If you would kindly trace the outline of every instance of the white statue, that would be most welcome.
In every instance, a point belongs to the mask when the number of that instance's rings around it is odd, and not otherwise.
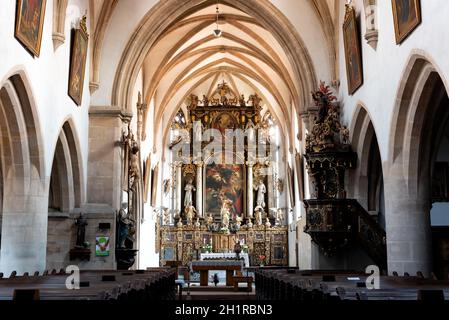
[[[266,188],[263,182],[263,180],[260,180],[258,185],[255,188],[256,191],[257,189],[257,196],[256,205],[261,207],[264,208],[265,208],[266,204],[265,203],[265,198]]]
[[[247,123],[245,128],[245,132],[248,136],[248,140],[254,142],[255,142],[255,126],[251,119],[249,119],[248,123]]]
[[[195,224],[195,228],[200,228],[201,226],[201,224],[199,218],[197,217]]]
[[[162,209],[163,215],[163,225],[169,225],[170,223],[170,212],[168,208],[164,208]]]
[[[236,224],[239,228],[241,225],[243,220],[241,216],[237,215],[235,219],[236,219]]]
[[[259,226],[263,224],[262,218],[263,208],[261,206],[257,206],[255,209],[255,223],[258,227]]]
[[[269,219],[267,216],[265,226],[267,227],[271,227],[271,224]]]
[[[230,207],[232,203],[232,201],[228,199],[224,199],[222,203],[221,213],[222,219],[222,224],[224,228],[228,228],[229,227],[230,211]]]
[[[222,223],[223,227],[224,228],[228,229],[229,227],[229,213],[227,210],[223,215],[222,219]]]
[[[185,192],[184,205],[186,208],[193,204],[193,191],[196,191],[196,189],[193,184],[193,179],[190,178],[187,182],[186,186],[185,187]]]
[[[278,209],[276,212],[276,226],[284,225],[283,224],[285,219],[284,214],[282,209]]]

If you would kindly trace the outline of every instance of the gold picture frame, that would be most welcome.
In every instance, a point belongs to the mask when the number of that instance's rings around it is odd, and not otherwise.
[[[15,38],[34,56],[39,57],[42,41],[43,27],[45,18],[46,0],[17,0],[15,31]]]
[[[348,91],[350,95],[354,94],[363,84],[364,80],[362,58],[360,37],[360,33],[356,17],[355,11],[351,5],[347,5],[345,19],[343,27],[343,33],[345,53],[348,88]]]
[[[287,169],[288,179],[288,186],[290,202],[291,207],[294,208],[295,206],[295,191],[294,178],[295,174],[289,164]]]
[[[146,160],[144,164],[144,171],[143,169],[144,175],[144,203],[148,203],[148,198],[150,187],[150,182],[151,162],[151,158],[149,155]]]
[[[396,40],[396,44],[400,44],[420,25],[422,21],[420,0],[391,0],[393,13],[395,32]]]
[[[82,17],[80,24],[80,27],[72,31],[72,43],[70,63],[69,84],[68,93],[71,98],[76,104],[81,107],[84,87],[85,70],[87,60],[88,48],[89,36],[87,32],[86,21],[86,17]]]
[[[158,178],[159,164],[158,162],[152,172],[152,181],[151,200],[151,206],[154,207],[156,206],[157,194]]]
[[[296,177],[297,177],[298,186],[299,190],[298,190],[300,198],[300,201],[303,201],[305,197],[304,188],[304,173],[303,158],[300,153],[297,152],[295,156],[296,167],[297,173]]]

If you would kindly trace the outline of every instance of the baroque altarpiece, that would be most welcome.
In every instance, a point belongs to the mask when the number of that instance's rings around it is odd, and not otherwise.
[[[269,113],[262,115],[261,98],[256,94],[250,96],[248,100],[242,95],[235,94],[224,81],[211,96],[198,97],[192,94],[188,99],[186,116],[181,110],[179,117],[185,117],[182,121],[174,122],[172,130],[175,133],[169,146],[171,157],[171,178],[164,181],[164,192],[170,195],[170,208],[162,208],[159,212],[156,229],[156,248],[160,255],[160,264],[165,265],[175,261],[184,265],[191,261],[203,258],[205,253],[227,253],[230,258],[237,243],[247,255],[252,266],[262,264],[283,266],[288,264],[288,243],[286,209],[282,208],[283,186],[282,174],[276,154],[279,149],[270,137],[270,128]]]

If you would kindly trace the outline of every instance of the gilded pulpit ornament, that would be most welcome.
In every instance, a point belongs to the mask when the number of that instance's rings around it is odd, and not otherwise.
[[[306,135],[306,152],[319,152],[327,150],[334,150],[338,149],[343,150],[348,150],[349,146],[349,130],[340,124],[340,116],[338,106],[332,103],[337,99],[332,93],[329,86],[326,86],[324,82],[321,82],[319,91],[312,93],[317,108],[318,106],[318,115],[316,118],[310,134]]]
[[[376,264],[384,268],[386,264],[386,245],[379,239],[383,239],[385,232],[363,207],[355,200],[346,198],[345,182],[346,170],[356,168],[357,154],[352,151],[349,139],[349,131],[347,127],[341,125],[338,105],[333,103],[337,99],[331,92],[329,87],[322,82],[319,91],[312,94],[318,111],[310,134],[306,138],[306,152],[307,168],[314,191],[312,191],[314,199],[305,199],[306,215],[306,225],[304,230],[320,248],[324,255],[331,256],[349,246],[358,245],[368,253]]]

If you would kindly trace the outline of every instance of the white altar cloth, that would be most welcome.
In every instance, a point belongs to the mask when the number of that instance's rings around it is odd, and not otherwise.
[[[224,259],[222,260],[231,259],[235,259],[237,254],[233,253],[201,253],[200,255],[200,259],[201,261],[208,260],[215,260]],[[247,253],[240,253],[240,258],[242,259],[243,257],[245,267],[249,267],[249,257]]]

